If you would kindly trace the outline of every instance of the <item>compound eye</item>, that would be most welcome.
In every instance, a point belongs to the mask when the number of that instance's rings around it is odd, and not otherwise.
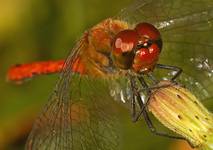
[[[160,54],[160,50],[157,44],[155,43],[151,44],[148,48],[142,48],[137,50],[134,60],[133,67],[134,71],[139,72],[144,72],[153,70],[155,65],[158,60],[159,54]]]
[[[157,40],[161,38],[161,37],[160,33],[157,28],[155,28],[152,24],[146,23],[140,23],[136,25],[135,29],[137,33],[138,33],[140,37],[144,37],[149,39],[152,40]]]
[[[112,51],[114,64],[119,68],[124,69],[130,69],[134,60],[135,53],[134,49],[136,49],[138,43],[138,39],[139,37],[136,31],[134,30],[123,30],[117,34],[112,42],[112,46],[113,50]]]
[[[113,52],[118,54],[131,52],[136,45],[137,45],[138,39],[139,38],[137,32],[134,30],[124,30],[120,32],[115,36],[115,37],[113,41]]]
[[[148,64],[153,62],[158,59],[158,58],[160,51],[160,50],[157,44],[153,43],[155,44],[150,45],[150,47],[148,48],[142,48],[138,50],[136,54],[136,58],[137,58],[141,61]]]

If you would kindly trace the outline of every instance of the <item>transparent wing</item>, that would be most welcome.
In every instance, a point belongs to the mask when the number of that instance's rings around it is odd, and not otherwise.
[[[75,58],[78,57],[78,53],[86,46],[85,41],[81,40],[76,46],[68,57],[59,81],[47,104],[40,115],[36,120],[33,126],[33,128],[28,138],[26,145],[26,149],[33,150],[90,150],[118,150],[118,133],[116,123],[116,116],[114,112],[114,106],[111,100],[108,89],[106,88],[107,84],[102,80],[94,79],[87,76],[82,76],[71,72],[71,67]]]
[[[126,8],[121,11],[116,17],[123,20],[127,21],[133,24],[140,22],[148,22],[153,24],[160,29],[162,35],[163,43],[163,48],[160,60],[160,64],[161,63],[169,65],[174,65],[182,68],[184,72],[183,76],[180,79],[180,83],[181,82],[196,93],[197,93],[200,99],[207,99],[213,97],[213,40],[212,36],[213,30],[213,0],[195,0],[191,1],[181,0],[136,0],[133,4]]]
[[[111,102],[110,92],[107,85],[103,80],[93,79],[89,77],[74,75],[71,71],[71,67],[75,58],[82,49],[86,46],[84,41],[80,41],[68,57],[62,74],[54,92],[51,96],[43,111],[36,121],[27,142],[26,149],[59,149],[86,150],[90,149],[95,150],[117,150],[118,134],[116,130],[116,120]],[[156,25],[161,31],[164,44],[160,62],[166,64],[179,66],[183,68],[185,74],[181,81],[185,81],[191,87],[199,87],[195,90],[202,89],[199,92],[203,99],[209,98],[213,96],[212,89],[212,57],[213,39],[211,35],[213,28],[212,24],[213,14],[212,10],[213,4],[212,0],[196,0],[192,1],[180,0],[173,1],[169,0],[138,0],[127,8],[123,10],[115,17],[120,19],[125,20],[133,24],[143,21],[149,22]],[[201,65],[206,67],[199,67]],[[128,96],[128,91],[126,95]]]
[[[114,18],[116,18],[127,21],[131,24],[136,24],[140,22],[148,22],[153,24],[159,28],[159,29],[164,30],[173,29],[178,27],[187,26],[207,21],[212,20],[213,14],[213,2],[210,0],[196,0],[192,1],[180,0],[173,1],[169,0],[135,0],[134,2],[127,7],[121,10],[119,14]]]

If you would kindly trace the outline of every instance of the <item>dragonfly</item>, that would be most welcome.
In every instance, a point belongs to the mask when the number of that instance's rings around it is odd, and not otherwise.
[[[212,51],[213,45],[213,39],[210,34],[213,33],[213,2],[210,0],[197,0],[193,1],[181,0],[136,0],[113,17],[109,17],[91,28],[85,31],[81,37],[76,43],[65,60],[51,61],[45,61],[19,65],[16,65],[9,70],[8,77],[9,80],[18,82],[37,75],[56,73],[61,72],[57,84],[38,118],[36,119],[26,144],[26,149],[61,149],[84,150],[92,149],[103,150],[117,150],[119,146],[119,132],[117,127],[118,121],[116,115],[115,101],[130,108],[133,122],[137,121],[142,115],[152,133],[163,136],[180,139],[185,139],[179,136],[166,134],[158,131],[153,124],[146,109],[149,99],[151,88],[160,88],[155,86],[161,78],[181,83],[195,93],[202,100],[213,98],[212,79],[213,68],[212,65],[213,55]],[[165,75],[164,70],[171,71]],[[135,101],[135,97],[141,97]]]

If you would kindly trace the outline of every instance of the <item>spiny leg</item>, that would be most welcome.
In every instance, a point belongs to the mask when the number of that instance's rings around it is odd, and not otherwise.
[[[140,82],[142,86],[147,94],[147,100],[144,101],[146,102],[144,105],[140,96],[140,93],[140,92],[136,86],[136,82],[134,77],[130,77],[131,87],[133,92],[133,96],[131,104],[132,104],[132,118],[133,122],[135,122],[139,120],[139,117],[144,113],[142,112],[147,110],[145,110],[149,102],[151,94],[151,90],[147,84],[142,76],[138,78],[137,78]],[[140,107],[140,111],[137,115],[135,111],[136,110],[135,107],[137,106],[135,106],[136,100]],[[140,97],[140,99],[141,100],[137,99]]]
[[[143,113],[142,113],[146,123],[151,132],[156,135],[161,136],[168,137],[169,138],[178,139],[185,140],[185,138],[184,137],[172,135],[158,131],[157,130],[155,126],[153,124],[146,110],[144,110]],[[142,105],[143,104],[141,107],[143,107],[143,105],[144,105],[142,101]],[[140,100],[140,97],[139,98]]]
[[[168,133],[165,133],[157,131],[157,130],[153,124],[146,110],[145,111],[146,106],[143,102],[140,96],[140,94],[137,90],[136,86],[135,85],[135,80],[132,76],[130,80],[131,84],[131,87],[133,91],[133,100],[132,105],[133,103],[132,107],[133,113],[132,112],[133,116],[133,119],[134,119],[136,114],[135,111],[135,101],[136,103],[136,100],[139,105],[141,109],[142,110],[143,108],[143,111],[141,111],[141,113],[143,116],[148,127],[153,134],[160,136],[164,136],[164,137],[177,139],[186,140],[184,139],[186,138],[177,136],[166,134]],[[144,83],[145,81],[142,79],[140,80]],[[145,84],[148,85],[145,82],[144,87],[145,85]],[[135,121],[136,121],[138,120],[133,120]]]
[[[138,79],[140,82],[142,86],[147,94],[146,98],[147,97],[146,103],[143,105],[142,104],[140,105],[140,102],[141,101],[137,101],[139,104],[141,107],[142,106],[140,111],[136,116],[135,114],[134,121],[134,122],[138,121],[139,117],[142,115],[143,111],[145,111],[146,108],[149,102],[150,97],[151,93],[151,89],[150,91],[149,87],[142,76],[140,77],[138,77]],[[137,91],[135,92],[134,93],[136,97],[140,97],[140,93]]]
[[[145,85],[146,83],[145,84],[143,80],[143,83],[145,87],[146,88],[142,88],[141,91],[144,92],[142,91],[147,91],[147,89],[151,91],[155,89],[164,88],[169,86],[172,84],[162,85],[158,85],[159,81],[159,80],[156,79],[152,72],[148,72],[150,73],[146,74],[149,80],[150,80],[155,84],[151,86]]]
[[[142,76],[138,77],[138,79],[140,82],[142,87],[142,91],[143,89],[147,94],[147,100],[146,100],[144,105],[141,109],[141,111],[137,114],[134,115],[134,117],[133,121],[136,122],[139,118],[147,106],[148,105],[151,94],[151,92],[154,88],[155,89],[166,87],[171,85],[157,86],[149,87],[148,85]],[[161,64],[157,64],[156,67],[159,68],[170,70],[176,71],[176,72],[171,79],[171,81],[175,82],[174,80],[182,73],[182,69],[178,67],[174,66],[165,65]],[[151,71],[148,75],[147,73],[147,77],[156,84],[158,83],[158,81],[152,74],[152,73]],[[134,107],[132,106],[133,109],[135,109]]]
[[[137,98],[136,97],[138,93],[138,90],[136,86],[135,79],[134,77],[130,76],[131,89],[133,93],[132,95],[131,104],[131,111],[132,121],[135,122],[136,122],[141,114],[136,114],[136,100]]]
[[[182,69],[176,66],[165,65],[161,64],[157,64],[156,67],[157,68],[166,69],[167,70],[176,71],[176,72],[171,79],[171,81],[173,81],[178,77],[179,77],[182,72]]]
[[[143,112],[146,108],[149,103],[150,97],[151,97],[151,93],[152,89],[156,89],[163,88],[171,85],[167,85],[159,86],[149,87],[148,85],[142,76],[141,76],[139,77],[138,78],[139,82],[140,82],[143,89],[141,90],[144,90],[147,94],[145,102],[145,105],[144,103],[142,108],[141,106],[141,109],[139,113],[134,115],[133,120],[135,122],[139,120],[137,119],[139,119]],[[138,90],[134,90],[137,92],[135,92],[138,97],[138,93],[140,97],[140,94]],[[134,84],[133,85],[133,89],[134,89],[136,88]]]
[[[152,73],[153,72],[149,72],[147,75],[147,76],[155,85],[159,83],[159,82]]]

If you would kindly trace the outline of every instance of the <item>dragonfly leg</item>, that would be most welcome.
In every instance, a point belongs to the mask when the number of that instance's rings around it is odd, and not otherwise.
[[[142,76],[140,77],[138,77],[138,79],[140,82],[143,88],[143,90],[147,93],[147,97],[146,95],[147,99],[146,98],[145,102],[140,109],[141,109],[139,113],[134,115],[133,121],[135,122],[138,121],[138,120],[142,114],[145,110],[149,103],[150,98],[152,90],[155,89],[157,89],[169,86],[171,85],[158,86],[150,87],[148,85]],[[139,91],[135,90],[135,92],[134,92],[136,96],[140,97],[140,95]],[[139,103],[140,106],[140,101],[143,101],[141,100],[136,101]],[[133,89],[134,87],[136,85],[133,85]]]
[[[169,135],[169,134],[157,131],[157,130],[153,124],[145,108],[146,108],[147,104],[148,103],[151,92],[148,87],[148,86],[143,78],[140,78],[139,80],[144,87],[147,87],[148,97],[148,99],[146,103],[144,104],[140,96],[140,94],[137,90],[135,86],[135,80],[133,79],[131,79],[131,86],[133,90],[132,111],[133,109],[133,121],[136,122],[142,114],[142,116],[143,116],[148,127],[153,134],[160,136],[168,137],[169,138],[185,140],[185,138],[183,137],[173,135]],[[135,104],[136,100],[139,105],[141,109],[141,110],[136,116],[135,109]]]
[[[148,127],[151,132],[152,133],[158,136],[159,136],[175,139],[188,141],[186,142],[193,148],[195,148],[194,145],[190,144],[192,143],[190,142],[186,139],[183,137],[175,135],[173,135],[166,133],[158,131],[154,125],[153,124],[146,110],[143,112],[143,116],[146,123]]]
[[[162,132],[157,131],[157,130],[153,124],[146,110],[145,109],[142,113],[143,116],[148,127],[152,133],[156,135],[165,137],[170,138],[184,140],[186,140],[184,137],[172,135]],[[141,109],[145,107],[145,105],[142,100],[140,96],[137,96],[137,99],[141,108]]]
[[[158,68],[165,69],[173,71],[177,71],[176,72],[171,79],[173,81],[178,77],[179,77],[182,72],[182,69],[176,66],[165,65],[161,64],[157,64],[156,67]]]
[[[149,80],[150,80],[155,84],[151,86],[148,86],[144,80],[142,81],[141,79],[143,88],[139,90],[142,92],[145,91],[151,92],[151,91],[156,89],[165,88],[169,86],[171,86],[171,84],[170,83],[165,85],[158,85],[159,81],[157,78],[156,80],[156,78],[152,73],[151,71],[150,73],[146,74]]]
[[[147,98],[144,104],[140,96],[140,93],[137,94],[137,100],[139,104],[141,109],[140,112],[139,111],[137,118],[136,116],[136,120],[138,120],[140,116],[144,113],[144,110],[146,113],[146,109],[148,105],[150,98],[151,94],[151,90],[146,82],[143,77],[139,77],[138,79],[140,82],[142,86],[147,94],[146,98],[147,96]]]
[[[140,93],[136,87],[135,83],[135,79],[131,77],[130,82],[131,80],[131,87],[133,92],[132,105],[132,118],[133,122],[134,122],[138,121],[143,112],[143,110],[144,112],[148,103],[151,92],[151,91],[143,78],[144,77],[140,77],[139,80],[144,88],[144,89],[147,93],[148,97],[147,95],[148,98],[145,104],[141,108],[140,112],[136,114],[135,104],[136,100],[137,102],[141,107],[143,105],[140,103],[143,103],[141,99],[139,101],[138,97],[140,97]]]
[[[136,99],[138,95],[138,90],[135,84],[135,80],[132,76],[131,78],[130,76],[131,88],[133,92],[132,98],[131,101],[131,111],[132,121],[135,122],[137,121],[141,114],[136,114]]]
[[[131,113],[133,123],[134,122],[136,122],[136,118],[135,120],[136,114],[136,108],[135,99],[135,95],[134,93],[132,99],[131,104],[131,108],[132,112]]]
[[[185,140],[185,138],[180,136],[171,135],[166,133],[157,131],[157,130],[153,124],[146,110],[145,112],[144,110],[143,115],[143,116],[148,127],[152,133],[156,135],[170,138],[177,139]]]
[[[132,104],[131,105],[132,109],[130,110],[132,110],[131,114],[132,118],[132,122],[135,122],[139,119],[136,119],[138,115],[136,115],[136,108],[135,99],[135,95],[132,100]]]
[[[151,72],[147,74],[147,76],[155,85],[159,83],[159,82],[156,78],[152,73],[153,72]]]

